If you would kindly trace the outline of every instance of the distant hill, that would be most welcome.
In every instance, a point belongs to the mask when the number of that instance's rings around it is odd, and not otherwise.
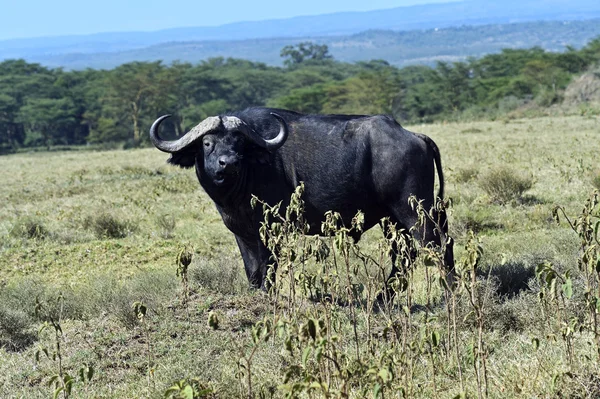
[[[25,58],[31,62],[38,62],[44,65],[72,69],[94,68],[99,69],[110,69],[126,62],[163,60],[166,64],[176,60],[195,63],[213,57],[232,57],[267,63],[271,65],[281,65],[280,49],[286,45],[308,40],[327,45],[335,59],[350,62],[375,59],[383,59],[397,66],[412,64],[433,64],[436,60],[457,61],[472,56],[480,56],[507,48],[526,48],[538,46],[551,51],[563,51],[568,45],[579,49],[591,39],[600,36],[600,19],[560,22],[554,21],[485,25],[401,32],[388,30],[372,30],[352,35],[227,41],[207,41],[171,42],[133,50],[86,54],[82,53],[31,56]]]
[[[544,25],[534,25],[538,30],[532,37],[518,38],[516,43],[502,32],[500,27],[490,27],[500,32],[501,38],[476,38],[478,27],[473,33],[458,31],[464,38],[456,44],[465,48],[447,49],[437,43],[435,38],[443,36],[445,31],[451,36],[455,31],[445,29],[450,27],[511,24],[508,30],[512,31],[515,23],[534,21],[576,21],[600,18],[600,0],[504,0],[499,2],[487,0],[465,0],[448,3],[439,3],[364,12],[348,12],[253,22],[242,22],[213,27],[176,28],[151,32],[122,32],[87,35],[18,39],[0,41],[0,59],[21,58],[51,66],[60,66],[70,69],[90,67],[110,68],[126,61],[154,59],[196,61],[218,55],[243,57],[275,64],[279,63],[278,50],[285,45],[310,38],[331,45],[333,56],[346,60],[383,58],[397,64],[435,57],[459,57],[497,50],[496,42],[507,40],[508,46],[537,44],[536,39],[554,47],[561,40],[559,32],[554,32],[554,39],[550,37],[553,32],[542,32]],[[426,44],[433,47],[423,52],[409,40],[426,40]],[[581,32],[571,43],[579,44],[590,38]],[[593,30],[597,21],[588,23],[584,29]],[[405,36],[381,31],[408,32]],[[395,49],[386,49],[384,43],[392,44]],[[377,30],[363,35],[358,33]],[[435,35],[431,29],[439,29]],[[480,34],[488,35],[487,30]]]

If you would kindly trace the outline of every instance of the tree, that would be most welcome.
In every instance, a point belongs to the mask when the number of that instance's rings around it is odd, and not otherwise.
[[[113,118],[118,122],[128,119],[131,124],[132,139],[134,145],[140,144],[141,135],[141,121],[144,116],[151,116],[147,111],[157,107],[157,103],[164,94],[165,88],[171,83],[162,72],[165,68],[160,61],[148,63],[144,62],[135,62],[124,64],[118,67],[109,74],[107,83],[108,87],[103,116]]]
[[[323,106],[327,98],[324,84],[316,84],[308,87],[292,89],[287,95],[279,97],[269,102],[269,105],[275,107],[288,109],[302,113],[314,114],[323,112]]]
[[[338,83],[332,83],[326,87],[326,100],[323,106],[323,112],[332,113],[365,114],[392,114],[392,103],[398,88],[398,77],[396,68],[387,68],[382,70],[364,72]]]
[[[62,99],[40,98],[28,99],[26,104],[20,109],[18,119],[25,126],[27,134],[27,139],[31,145],[43,145],[49,148],[52,145],[59,143],[66,144],[63,132],[73,128],[76,121],[74,114],[75,105],[67,98]]]
[[[4,93],[0,93],[0,154],[3,148],[11,149],[23,144],[25,137],[25,133],[21,124],[16,121],[16,117],[19,109],[19,105],[16,99],[11,95]]]
[[[597,37],[588,43],[585,47],[581,49],[581,54],[585,61],[588,66],[600,62],[600,37]]]
[[[286,58],[283,64],[289,67],[304,63],[309,60],[319,62],[330,59],[333,57],[329,54],[328,45],[320,45],[310,42],[302,42],[296,45],[290,45],[286,46],[281,50],[280,55],[282,58]]]
[[[446,112],[453,112],[465,109],[467,105],[473,104],[473,92],[471,82],[471,71],[469,65],[463,62],[457,62],[452,65],[444,62],[438,62],[435,70],[436,74],[432,75],[433,84],[437,85],[437,90],[442,100]]]
[[[26,137],[25,128],[19,117],[19,110],[29,98],[47,97],[56,94],[53,85],[55,77],[52,71],[38,64],[27,63],[23,60],[9,60],[0,63],[0,146],[10,150],[23,145]]]

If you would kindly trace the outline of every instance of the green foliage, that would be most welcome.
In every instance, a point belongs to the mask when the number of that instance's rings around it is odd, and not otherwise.
[[[398,78],[397,69],[388,66],[379,70],[364,72],[340,82],[332,84],[326,87],[326,99],[323,105],[322,112],[329,113],[364,114],[378,114],[385,113],[390,114],[392,111],[392,103],[395,96],[398,84]]]
[[[287,69],[244,60],[218,57],[194,64],[175,62],[168,66],[158,62],[130,62],[110,70],[65,71],[58,69],[54,70],[19,60],[11,60],[0,63],[0,153],[24,147],[50,147],[60,145],[115,143],[130,148],[147,144],[146,129],[158,115],[169,113],[175,115],[164,123],[164,135],[168,138],[179,137],[206,117],[248,107],[266,105],[285,108],[307,113],[390,114],[402,121],[421,122],[460,118],[475,119],[496,118],[524,107],[544,108],[562,103],[565,90],[571,79],[599,62],[597,52],[598,38],[579,50],[569,48],[563,53],[549,52],[537,47],[529,49],[505,49],[499,53],[452,63],[439,61],[434,67],[422,66],[395,67],[380,59],[352,64],[333,60],[326,45],[304,42],[281,49]]]
[[[323,110],[323,106],[326,100],[326,89],[324,85],[320,84],[316,84],[308,87],[298,88],[292,89],[289,94],[277,98],[270,101],[268,105],[275,107],[293,110],[297,112],[313,114],[319,113]]]
[[[490,170],[485,174],[479,178],[479,185],[486,193],[490,198],[492,202],[496,202],[502,204],[506,204],[514,201],[518,201],[522,199],[525,192],[532,188],[533,184],[533,178],[525,176],[507,167],[499,167]]]
[[[190,399],[213,398],[213,389],[209,388],[198,379],[193,378],[191,379],[183,379],[176,382],[169,388],[165,392],[165,398],[170,399]]]
[[[302,42],[296,45],[290,45],[286,46],[281,50],[280,55],[281,57],[286,58],[284,64],[289,67],[304,63],[305,62],[321,62],[332,58],[328,51],[328,45],[320,45],[310,42]]]

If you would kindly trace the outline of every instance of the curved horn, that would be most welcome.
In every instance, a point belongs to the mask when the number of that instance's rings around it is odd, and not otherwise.
[[[165,115],[158,118],[152,125],[149,132],[150,138],[155,147],[163,152],[172,153],[178,152],[192,144],[209,132],[218,128],[221,122],[219,117],[211,117],[207,118],[200,123],[183,136],[177,140],[171,141],[166,141],[161,139],[158,134],[160,123],[172,115]]]
[[[277,119],[280,125],[280,131],[273,139],[265,139],[248,126],[245,122],[238,118],[233,116],[229,116],[223,117],[223,123],[226,129],[230,131],[233,130],[237,130],[241,132],[249,138],[256,144],[270,151],[276,150],[282,146],[287,139],[289,132],[287,124],[282,117],[275,113],[269,113]]]

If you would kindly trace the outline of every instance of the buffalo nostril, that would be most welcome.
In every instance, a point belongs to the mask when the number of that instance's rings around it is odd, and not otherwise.
[[[223,157],[222,157],[218,159],[218,162],[220,166],[226,166],[227,164],[226,159]]]

